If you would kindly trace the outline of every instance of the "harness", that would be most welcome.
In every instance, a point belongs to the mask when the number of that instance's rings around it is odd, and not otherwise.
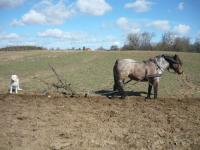
[[[156,66],[158,71],[159,70],[163,72],[164,71],[162,67],[158,64],[155,58],[154,59],[150,59],[152,62],[153,60],[153,62]]]
[[[148,80],[148,78],[155,77],[160,77],[161,75],[162,74],[157,74],[147,75],[147,69],[145,66],[145,78],[144,79]],[[163,72],[164,71],[162,67],[158,64],[155,58],[150,58],[152,59],[148,59],[151,61],[155,64],[157,68],[155,69],[158,70],[159,70]],[[145,63],[148,61],[143,61]]]

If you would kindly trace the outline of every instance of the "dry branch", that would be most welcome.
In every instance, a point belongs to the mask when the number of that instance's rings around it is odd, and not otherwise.
[[[49,64],[49,66],[52,71],[56,77],[57,79],[57,83],[53,83],[51,84],[53,88],[54,87],[57,91],[57,92],[61,92],[62,94],[72,96],[72,97],[77,95],[77,94],[73,88],[71,87],[71,83],[66,83],[68,82],[64,79],[61,79],[61,78],[56,71],[53,66]]]
[[[43,83],[47,86],[47,89],[44,90],[45,95],[48,94],[52,93],[53,92],[54,94],[56,89],[56,93],[60,93],[64,95],[64,96],[68,96],[72,97],[79,96],[79,94],[77,94],[77,92],[72,88],[71,83],[68,83],[65,79],[61,78],[59,74],[58,74],[53,66],[49,64],[49,66],[52,71],[56,77],[57,81],[56,83],[54,82],[55,83],[50,83],[44,80],[37,78],[39,77],[35,77],[32,79],[36,79]]]

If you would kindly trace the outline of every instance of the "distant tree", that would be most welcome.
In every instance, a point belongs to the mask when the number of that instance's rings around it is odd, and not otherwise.
[[[95,50],[99,51],[106,51],[107,49],[102,46],[101,46]]]
[[[115,51],[119,50],[119,47],[116,45],[112,45],[110,48],[110,50]]]
[[[130,33],[129,35],[128,33],[127,40],[127,45],[126,43],[124,48],[123,46],[123,50],[125,48],[127,48],[127,50],[135,50],[139,49],[140,43],[140,35],[137,33]]]
[[[135,49],[131,46],[127,44],[124,44],[122,48],[120,49],[123,50],[133,50]]]
[[[173,44],[173,50],[176,51],[190,51],[190,42],[189,38],[185,37],[176,37]]]
[[[128,34],[126,44],[121,48],[124,50],[150,50],[152,49],[151,42],[152,38],[154,35],[153,33],[145,32],[141,33],[132,33]]]
[[[145,32],[144,32],[140,34],[140,49],[145,50],[151,50],[152,48],[151,41],[154,35],[153,33]]]
[[[58,46],[56,49],[57,51],[61,50]]]
[[[200,43],[199,42],[195,42],[192,46],[192,51],[200,53]]]
[[[192,46],[192,50],[195,52],[200,52],[200,33],[196,38],[196,39],[193,45]]]
[[[168,51],[172,50],[174,43],[175,37],[175,33],[171,32],[165,32],[162,36],[161,42],[159,44],[159,48],[162,48],[159,50]]]
[[[38,46],[7,46],[9,47],[0,48],[0,51],[22,51],[37,50],[46,50],[48,49]]]

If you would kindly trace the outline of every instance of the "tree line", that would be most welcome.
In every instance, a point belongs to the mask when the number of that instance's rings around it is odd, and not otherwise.
[[[7,46],[9,47],[0,48],[0,51],[22,51],[37,50],[46,50],[46,48],[38,46]]]
[[[200,35],[196,38],[194,43],[191,43],[190,38],[188,37],[182,37],[176,36],[176,34],[172,32],[166,32],[162,35],[161,40],[157,43],[152,43],[152,38],[154,37],[154,33],[144,32],[142,33],[131,33],[127,35],[127,38],[125,44],[120,48],[116,45],[112,45],[110,48],[110,50],[150,50],[169,51],[174,51],[193,52],[200,52]]]

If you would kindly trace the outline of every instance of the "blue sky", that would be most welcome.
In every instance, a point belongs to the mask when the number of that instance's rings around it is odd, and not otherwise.
[[[146,31],[154,33],[153,42],[158,42],[164,32],[170,31],[174,32],[177,36],[183,36],[190,37],[191,41],[194,41],[197,36],[200,36],[200,24],[198,10],[200,7],[200,0],[119,0],[0,0],[0,47],[15,45],[37,45],[52,48],[69,48],[74,47],[76,48],[86,46],[86,47],[97,48],[101,46],[108,48],[112,45],[122,46],[126,39],[127,33],[138,33]]]

